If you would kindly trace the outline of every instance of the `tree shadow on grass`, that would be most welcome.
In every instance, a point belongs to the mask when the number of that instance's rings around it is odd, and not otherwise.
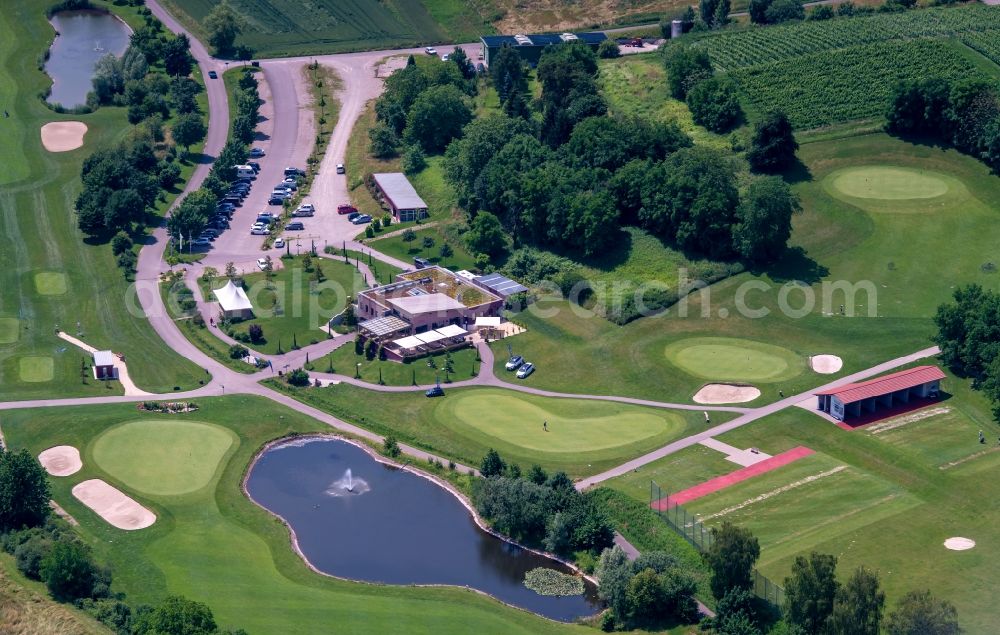
[[[753,274],[767,274],[774,282],[783,283],[793,281],[801,281],[810,285],[818,282],[829,275],[829,269],[808,256],[802,247],[789,247],[779,260],[767,267],[760,269],[750,269]]]
[[[807,166],[797,157],[795,157],[793,163],[779,175],[790,185],[800,183],[813,181],[813,175]]]

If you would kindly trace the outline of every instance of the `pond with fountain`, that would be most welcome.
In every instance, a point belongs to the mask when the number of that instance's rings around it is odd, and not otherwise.
[[[88,92],[92,89],[92,81],[95,64],[102,57],[110,53],[120,57],[129,45],[131,30],[122,20],[107,12],[92,10],[58,11],[49,19],[58,34],[50,49],[44,71],[54,80],[48,102],[70,108],[85,105]]]
[[[565,565],[497,538],[479,527],[469,511],[455,495],[436,482],[409,471],[377,461],[367,451],[347,441],[326,437],[310,437],[281,443],[264,450],[247,475],[246,490],[252,500],[282,518],[293,530],[300,552],[314,568],[326,574],[354,580],[392,584],[452,585],[475,588],[504,602],[556,620],[567,621],[594,614],[602,608],[593,584],[586,582],[583,594],[570,597],[542,596],[524,586],[525,574],[539,566],[571,574]]]

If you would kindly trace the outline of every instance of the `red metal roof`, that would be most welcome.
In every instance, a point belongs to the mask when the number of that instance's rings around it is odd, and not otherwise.
[[[848,384],[828,390],[814,393],[818,395],[836,396],[844,404],[851,403],[901,390],[915,387],[931,381],[945,379],[945,375],[937,366],[921,366],[861,382]]]

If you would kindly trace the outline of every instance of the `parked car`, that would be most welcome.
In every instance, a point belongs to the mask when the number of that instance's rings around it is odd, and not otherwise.
[[[211,247],[211,241],[206,238],[199,237],[190,241],[189,245],[193,248],[207,248]]]
[[[285,199],[285,196],[276,195],[272,194],[268,201],[268,205],[282,205]]]
[[[286,167],[284,170],[284,175],[287,177],[301,176],[305,176],[305,171],[298,168],[292,167]]]
[[[517,372],[515,376],[519,379],[524,379],[534,372],[535,366],[529,362],[525,362],[520,368]]]
[[[247,163],[246,164],[253,168],[256,173],[259,173],[261,169],[261,166],[259,162],[253,161],[247,161]]]
[[[261,148],[255,147],[249,151],[249,158],[260,158],[265,156],[265,152]]]
[[[265,258],[260,258],[258,259],[257,259],[256,263],[258,267],[261,271],[264,271],[267,266],[267,259]]]
[[[285,247],[285,242],[283,238],[279,237],[279,238],[275,240],[274,245],[275,248],[280,249]]]
[[[304,226],[302,222],[295,221],[295,222],[288,223],[285,227],[286,230],[293,231],[304,231]]]
[[[275,221],[276,217],[272,214],[267,212],[264,212],[257,215],[256,220],[257,223],[269,224]]]
[[[442,397],[446,395],[442,387],[437,385],[425,391],[425,396],[429,398],[438,397]]]
[[[293,212],[292,216],[299,217],[310,217],[314,215],[315,211],[315,207],[311,204],[302,204]]]
[[[339,174],[345,174],[345,168],[343,164],[337,164],[336,167],[336,173]]]
[[[292,191],[297,191],[297,181],[294,179],[287,179],[282,182],[279,186],[284,187]]]
[[[437,55],[437,50],[433,47],[427,46],[429,47],[425,47],[425,53],[429,55]]]
[[[360,214],[352,219],[350,222],[356,225],[364,224],[368,223],[372,221],[372,216],[365,214]]]
[[[505,365],[506,371],[513,371],[519,368],[524,362],[523,356],[518,355],[510,357]]]
[[[358,210],[353,206],[349,204],[340,204],[337,208],[337,213],[341,215],[345,215],[354,213],[358,213]]]
[[[218,75],[216,71],[212,70],[211,69],[208,73],[209,78],[212,79],[217,79]]]
[[[223,203],[228,203],[235,207],[238,207],[242,205],[243,199],[241,196],[235,195],[228,195],[223,198]]]
[[[360,212],[355,211],[355,212],[350,213],[348,216],[348,220],[351,222],[355,221],[353,220],[355,219],[361,215]]]
[[[450,57],[449,54],[444,54],[441,59],[445,62],[449,61]]]
[[[261,223],[256,223],[251,226],[251,235],[267,235],[269,232],[268,225]]]

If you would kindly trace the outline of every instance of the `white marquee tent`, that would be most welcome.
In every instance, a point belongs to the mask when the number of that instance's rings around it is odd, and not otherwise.
[[[226,286],[219,289],[214,290],[213,293],[217,299],[225,317],[230,318],[236,317],[243,318],[248,318],[253,316],[252,309],[252,305],[243,289],[230,280]]]

